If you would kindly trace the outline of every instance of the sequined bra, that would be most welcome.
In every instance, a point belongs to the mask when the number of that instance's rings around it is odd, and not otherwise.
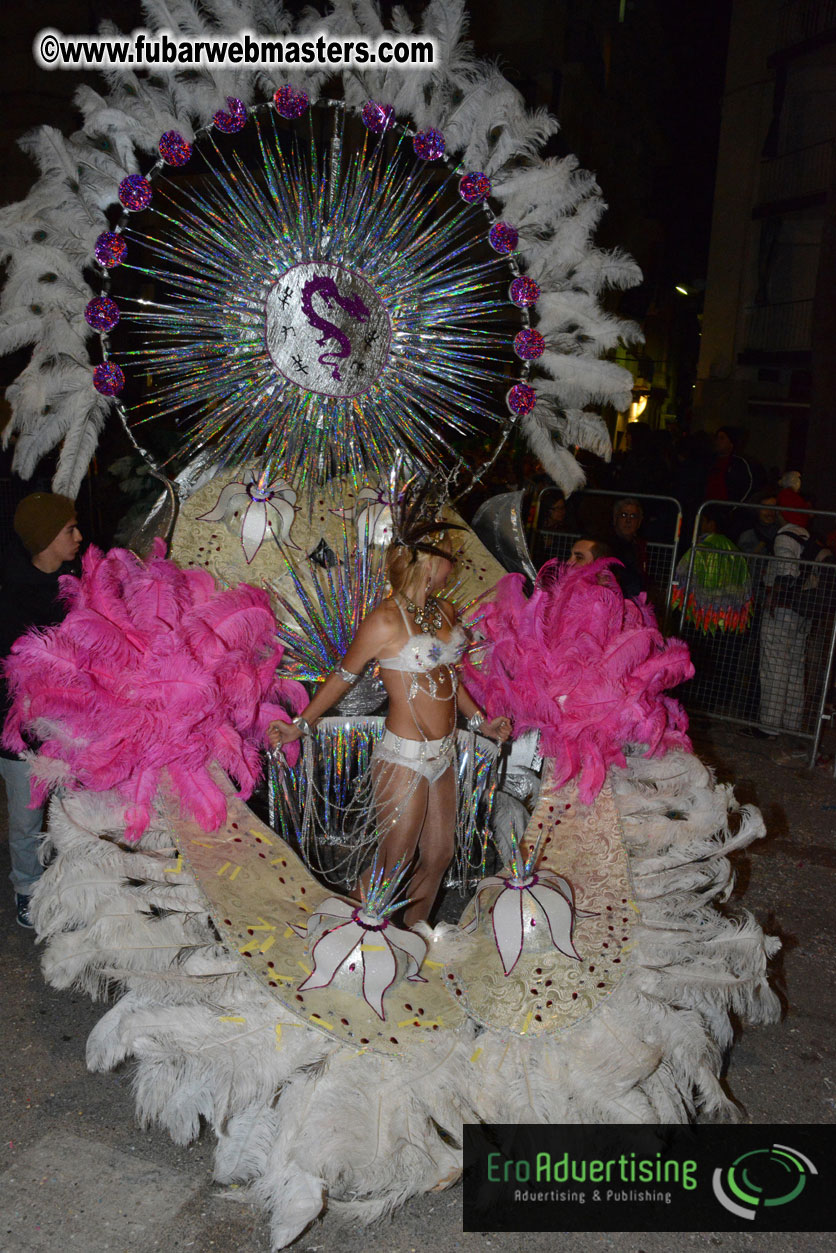
[[[379,659],[379,666],[383,669],[395,670],[414,674],[430,672],[439,666],[454,666],[460,662],[468,643],[467,635],[461,626],[457,624],[453,627],[450,639],[444,642],[431,634],[420,633],[411,635],[394,657]],[[408,630],[410,624],[399,602],[398,606]]]

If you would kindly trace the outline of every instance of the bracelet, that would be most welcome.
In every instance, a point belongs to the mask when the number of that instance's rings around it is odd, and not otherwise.
[[[336,670],[336,673],[342,681],[348,684],[352,684],[358,681],[361,676],[341,667]]]
[[[478,711],[468,719],[467,726],[470,731],[475,732],[481,730],[485,722],[485,715]]]
[[[292,725],[296,726],[302,732],[303,736],[313,736],[313,729],[308,720],[300,716],[292,718]]]

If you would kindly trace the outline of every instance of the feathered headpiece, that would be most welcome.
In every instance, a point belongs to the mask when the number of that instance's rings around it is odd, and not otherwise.
[[[466,529],[461,525],[449,522],[439,516],[447,497],[446,482],[442,475],[422,478],[415,474],[399,494],[395,478],[391,493],[393,528],[392,547],[405,547],[416,552],[448,558],[450,554],[435,543],[429,542],[428,536],[442,537],[448,531]]]

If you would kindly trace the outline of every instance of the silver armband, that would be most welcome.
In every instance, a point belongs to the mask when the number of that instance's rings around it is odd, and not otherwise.
[[[341,667],[336,670],[336,673],[342,681],[348,684],[352,684],[358,681],[361,676]]]
[[[477,732],[481,730],[485,722],[485,715],[478,711],[468,719],[467,725],[469,730],[473,732]]]
[[[310,723],[304,717],[298,716],[292,719],[292,725],[296,726],[302,732],[303,736],[313,736],[313,729]]]

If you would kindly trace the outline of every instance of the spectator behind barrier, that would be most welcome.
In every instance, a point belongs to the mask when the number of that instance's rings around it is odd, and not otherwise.
[[[747,500],[754,488],[754,477],[748,461],[737,452],[741,433],[731,426],[722,426],[715,432],[714,443],[715,458],[707,473],[703,500],[733,501],[740,502]]]
[[[700,534],[694,552],[688,551],[677,565],[673,585],[672,608],[680,611],[684,605],[683,632],[691,647],[696,676],[683,689],[681,696],[684,702],[707,712],[714,712],[721,703],[734,703],[739,676],[741,639],[749,627],[753,610],[753,598],[748,563],[733,541],[720,532],[721,509],[705,507],[700,516]]]
[[[567,564],[574,567],[587,566],[601,559],[611,557],[612,553],[605,542],[588,536],[583,536],[574,542]],[[617,581],[616,575],[618,567],[614,568],[602,568],[597,574],[597,582],[603,586],[613,586]]]
[[[636,499],[629,496],[615,502],[612,518],[612,532],[607,542],[611,552],[622,564],[615,567],[613,571],[625,597],[634,599],[649,587],[647,545],[639,533],[644,517],[643,505]]]
[[[776,507],[778,502],[778,488],[766,488],[756,495],[751,503],[757,503],[761,507],[754,513],[749,515],[749,524],[741,533],[738,539],[738,547],[747,554],[758,555],[771,555],[775,537],[782,524],[782,520]]]

